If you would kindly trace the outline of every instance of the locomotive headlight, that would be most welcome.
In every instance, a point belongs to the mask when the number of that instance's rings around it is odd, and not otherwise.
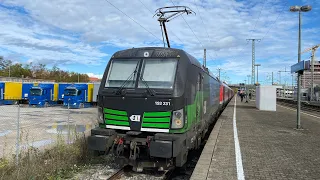
[[[103,108],[98,106],[98,122],[100,123],[104,123],[104,117],[103,112]]]
[[[184,124],[184,118],[183,109],[179,109],[181,110],[173,111],[171,124],[171,128],[174,129],[178,129],[183,128]]]

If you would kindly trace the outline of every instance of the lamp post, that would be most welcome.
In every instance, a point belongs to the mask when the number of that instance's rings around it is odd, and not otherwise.
[[[246,86],[245,91],[245,95],[246,99],[245,103],[248,103],[248,95],[249,81],[249,76],[246,77],[248,77],[248,82],[246,85],[246,82],[247,80],[243,80],[245,81],[245,88]]]
[[[255,64],[256,67],[257,65],[257,84],[259,84],[258,75],[258,67],[262,65],[260,64]]]
[[[292,80],[292,91],[294,89],[293,84],[294,84],[293,79],[293,74],[291,74]]]
[[[303,6],[291,6],[290,9],[291,12],[299,12],[299,23],[298,40],[298,64],[301,60],[301,12],[307,12],[311,10],[312,8],[311,6],[307,5]],[[300,118],[301,100],[301,93],[300,95],[301,89],[300,90],[301,86],[300,82],[301,80],[301,75],[302,74],[298,73],[297,78],[297,104],[298,102],[297,109],[297,127],[295,128],[300,129],[301,127]]]

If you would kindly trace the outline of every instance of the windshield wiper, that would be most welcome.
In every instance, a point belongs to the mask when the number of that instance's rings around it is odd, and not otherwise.
[[[142,76],[141,75],[139,79],[143,82],[146,87],[148,92],[149,92],[151,96],[155,96],[155,92],[153,90],[152,91],[148,85],[148,83],[144,80]]]
[[[115,93],[115,94],[119,95],[119,94],[125,86],[128,81],[133,77],[131,76],[135,77],[135,75],[136,75],[139,64],[139,61],[138,61],[134,71],[131,73],[129,77],[125,80],[121,86],[122,87],[119,87]]]

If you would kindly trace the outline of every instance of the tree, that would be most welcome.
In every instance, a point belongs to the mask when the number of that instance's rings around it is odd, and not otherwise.
[[[70,72],[61,70],[57,65],[55,65],[50,69],[47,68],[45,64],[37,63],[39,64],[33,64],[32,62],[28,64],[24,64],[20,63],[13,64],[11,60],[7,60],[2,57],[4,56],[0,56],[0,76],[9,76],[9,71],[10,73],[10,77],[15,77],[22,78],[20,77],[29,78],[41,79],[50,80],[54,80],[57,82],[78,82],[78,76],[80,82],[89,82],[89,78],[87,74],[81,74],[74,72]]]

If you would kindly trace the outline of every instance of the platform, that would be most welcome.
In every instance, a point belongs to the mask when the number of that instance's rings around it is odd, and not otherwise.
[[[256,109],[254,100],[248,103],[240,102],[240,98],[233,98],[219,118],[205,146],[191,177],[192,180],[219,179],[293,179],[319,179],[320,175],[320,116],[309,115],[306,113],[301,114],[301,124],[304,130],[296,130],[296,110],[278,105],[276,112],[266,111],[260,111]]]

